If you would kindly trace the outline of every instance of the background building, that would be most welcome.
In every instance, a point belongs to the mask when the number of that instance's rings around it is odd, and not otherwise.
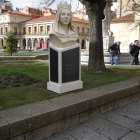
[[[57,11],[55,10],[43,8],[42,10],[37,9],[29,7],[27,7],[27,6],[22,9],[18,9],[17,7],[16,11],[14,11],[9,8],[10,9],[3,9],[5,8],[3,5],[1,6],[2,10],[0,16],[0,49],[1,47],[6,45],[4,38],[9,31],[13,31],[19,40],[17,44],[18,44],[19,49],[28,49],[35,50],[36,48],[37,47],[46,48],[48,43],[50,42],[49,37],[49,33],[50,33],[52,29],[54,24],[55,18]],[[89,36],[88,38],[89,32],[89,21],[82,18],[74,17],[73,18],[73,27],[75,31],[79,34],[79,38],[78,38],[77,42],[81,43],[81,48],[87,48],[85,47],[89,45]]]
[[[138,13],[137,12],[134,4],[131,0],[131,4],[130,2],[129,7],[127,4],[128,0],[118,0],[117,12],[117,16],[118,18],[112,20],[111,23],[111,31],[113,31],[113,35],[115,39],[115,43],[117,41],[121,41],[121,51],[124,52],[128,52],[129,50],[129,45],[130,43],[134,43],[134,40],[140,40],[140,25],[138,24],[140,20],[140,14]],[[139,6],[139,2],[140,1],[135,0],[138,2],[138,5],[136,6]],[[127,7],[127,11],[126,9]]]

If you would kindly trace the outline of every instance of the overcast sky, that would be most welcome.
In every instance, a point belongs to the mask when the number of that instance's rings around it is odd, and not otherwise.
[[[20,8],[24,8],[26,6],[32,7],[36,7],[37,8],[39,4],[40,1],[46,1],[44,0],[8,0],[11,1],[12,5],[13,3],[13,8],[15,11],[16,7]],[[75,11],[77,9],[78,1],[79,0],[68,0],[67,1],[69,4],[70,2],[71,1],[72,1],[72,11]],[[63,0],[60,0],[56,0],[56,2],[51,5],[50,8],[55,9],[57,9],[57,3],[59,3],[61,1]],[[111,7],[114,9],[116,6],[116,4],[113,5],[115,6]],[[80,7],[82,7],[81,4]],[[66,1],[66,0],[64,0],[63,1],[65,1]]]
[[[36,7],[37,8],[38,7],[41,0],[14,0],[10,0],[13,6],[14,11],[16,8],[16,7],[20,8],[24,8],[26,6],[32,7]],[[55,0],[57,1],[53,3],[49,8],[56,9],[57,9],[57,2],[58,4],[61,0]],[[77,6],[78,0],[72,0],[72,9],[75,10]],[[70,0],[67,0],[67,2],[70,3]],[[66,0],[62,0],[64,1],[66,1]],[[45,0],[42,0],[43,1]]]

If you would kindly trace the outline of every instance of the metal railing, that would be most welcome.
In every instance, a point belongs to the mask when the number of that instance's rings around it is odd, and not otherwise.
[[[78,35],[87,36],[89,35],[89,32],[78,32]]]

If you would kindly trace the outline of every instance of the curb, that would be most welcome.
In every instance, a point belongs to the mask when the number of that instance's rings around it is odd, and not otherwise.
[[[3,61],[3,62],[6,61],[15,61],[20,60],[18,61],[22,60],[20,61],[29,60],[35,60],[42,59],[40,60],[48,59],[48,54],[43,55],[31,56],[0,56],[0,62]]]
[[[48,100],[43,101],[14,108],[3,111],[0,111],[0,140],[40,140],[73,127],[91,119],[96,116],[100,116],[101,114],[121,106],[125,105],[134,101],[140,99],[140,94],[139,81],[140,77],[133,78],[113,84],[103,86],[92,89],[79,92],[72,93]]]

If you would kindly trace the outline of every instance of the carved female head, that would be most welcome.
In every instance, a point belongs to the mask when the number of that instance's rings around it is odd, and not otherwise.
[[[68,25],[71,21],[71,11],[68,9],[63,9],[61,12],[59,19],[60,23],[63,24]]]
[[[63,3],[65,4],[61,3],[58,6],[58,7],[56,16],[54,26],[51,34],[50,35],[51,41],[54,46],[60,44],[61,41],[62,45],[68,42],[74,42],[72,43],[74,44],[78,37],[78,35],[74,30],[72,26],[72,18],[71,5],[67,4],[67,2]],[[71,43],[67,44],[69,45]],[[56,42],[58,43],[53,43]],[[63,45],[66,46],[68,45]],[[57,40],[59,41],[56,41]]]

